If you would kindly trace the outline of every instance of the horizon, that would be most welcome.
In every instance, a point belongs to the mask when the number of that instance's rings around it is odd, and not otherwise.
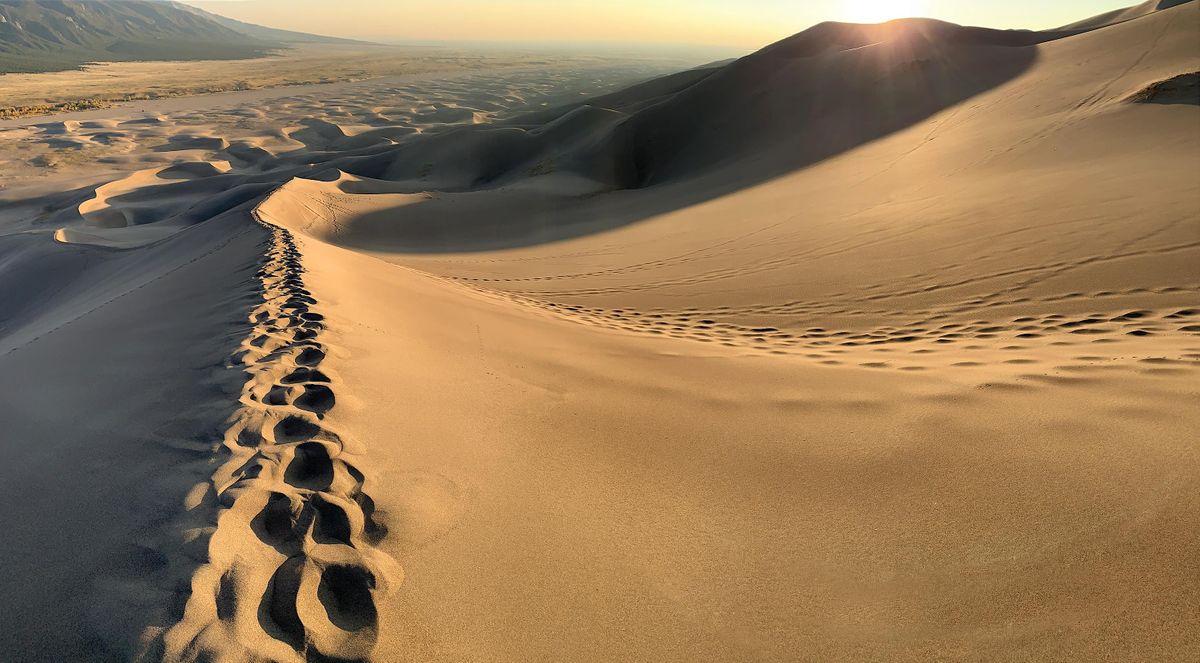
[[[1001,4],[971,0],[817,0],[800,4],[783,0],[757,0],[754,13],[732,0],[664,0],[647,7],[629,0],[600,3],[583,0],[550,3],[543,0],[525,0],[501,5],[483,0],[452,0],[434,7],[415,7],[377,0],[346,0],[335,5],[325,0],[180,0],[186,4],[230,18],[274,28],[386,43],[490,44],[552,46],[586,45],[635,48],[658,47],[734,52],[753,50],[826,21],[877,23],[902,18],[930,18],[965,25],[993,28],[1043,30],[1137,4],[1128,0],[1065,0],[1050,4],[1029,0],[1017,0]],[[366,28],[363,20],[369,11],[371,26],[397,26]],[[532,14],[543,18],[534,24],[527,19]]]

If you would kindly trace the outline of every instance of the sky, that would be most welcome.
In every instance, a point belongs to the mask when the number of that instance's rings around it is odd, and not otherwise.
[[[825,20],[873,22],[908,16],[925,16],[963,24],[1000,28],[1048,29],[1135,3],[1139,0],[184,0],[191,4],[229,17],[271,27],[370,40],[568,42],[605,42],[687,44],[753,50]]]

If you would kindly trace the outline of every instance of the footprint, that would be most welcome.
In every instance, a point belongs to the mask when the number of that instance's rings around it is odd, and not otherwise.
[[[375,578],[370,572],[362,568],[346,565],[332,565],[323,570],[317,593],[320,601],[325,607],[331,623],[344,631],[355,632],[374,630],[377,620],[377,612],[371,593],[375,586]]]
[[[293,403],[296,407],[322,415],[334,407],[335,401],[334,393],[328,386],[317,384],[308,384],[303,387],[303,393],[296,398]]]
[[[287,405],[291,391],[291,387],[275,385],[263,398],[262,403],[269,405],[276,406]]]
[[[306,341],[310,341],[316,338],[319,330],[313,329],[306,329],[302,328],[296,330],[292,337],[292,341],[297,343]]]
[[[229,622],[235,617],[236,613],[238,593],[235,580],[231,571],[228,571],[221,576],[215,601],[218,621]]]
[[[299,366],[311,368],[320,364],[326,357],[325,353],[321,348],[313,346],[307,346],[297,356],[295,360]]]
[[[264,602],[264,610],[260,610],[260,623],[269,634],[299,650],[305,638],[303,623],[298,615],[297,604],[305,561],[303,556],[296,556],[288,559],[276,570],[269,583]],[[269,624],[264,618],[264,611],[269,619]]]
[[[274,428],[274,438],[276,443],[285,443],[309,440],[321,432],[320,426],[298,416],[293,415],[283,418]]]
[[[262,511],[251,520],[250,526],[260,540],[278,549],[282,547],[289,548],[298,543],[300,539],[297,532],[300,515],[297,505],[293,498],[285,494],[273,491]]]
[[[296,487],[319,491],[328,489],[332,483],[334,476],[334,467],[333,462],[325,445],[317,442],[307,442],[295,448],[295,454],[285,471],[284,480],[289,484]]]
[[[351,545],[352,528],[350,518],[345,509],[341,506],[328,500],[322,493],[313,495],[308,506],[314,511],[315,519],[313,526],[313,538],[318,543],[340,543]]]
[[[331,381],[325,374],[315,369],[304,367],[300,367],[281,379],[281,382],[285,384],[295,384],[309,382],[322,382],[327,383]]]
[[[369,542],[377,545],[388,533],[389,529],[387,525],[375,518],[376,506],[374,500],[364,492],[360,490],[352,498],[362,512],[364,520],[364,529],[363,533]],[[362,476],[353,466],[347,465],[348,470],[354,475],[360,486],[363,482]]]

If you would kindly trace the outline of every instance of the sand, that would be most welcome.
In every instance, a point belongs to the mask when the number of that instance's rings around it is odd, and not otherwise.
[[[465,50],[447,46],[397,46],[358,44],[296,44],[263,58],[234,60],[98,62],[73,70],[44,73],[3,75],[0,91],[0,121],[23,117],[111,107],[136,102],[246,90],[258,90],[359,81],[436,72],[445,75],[491,68],[516,68],[551,65],[568,66],[601,65],[616,61],[626,64],[636,58],[536,53],[527,49],[495,47],[488,50]],[[645,56],[641,59],[660,67],[681,67],[677,58]],[[205,102],[199,107],[211,107],[211,102]]]
[[[22,144],[122,134],[121,157],[7,178],[0,225],[0,312],[0,410],[6,501],[0,658],[17,660],[536,661],[1187,660],[1200,646],[1200,461],[1194,441],[1200,347],[1200,106],[1197,2],[1085,20],[1064,33],[1011,35],[914,20],[876,29],[825,24],[745,58],[625,88],[645,65],[536,69],[357,83],[141,114],[115,109],[5,127]]]

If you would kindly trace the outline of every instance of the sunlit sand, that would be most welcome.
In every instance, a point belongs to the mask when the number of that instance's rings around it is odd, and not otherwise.
[[[284,87],[268,67],[262,89],[166,98],[0,121],[0,479],[8,489],[0,554],[0,661],[1185,661],[1200,649],[1197,517],[1200,513],[1197,388],[1200,363],[1200,10],[1194,2],[1150,3],[1045,32],[993,31],[916,18],[879,25],[821,24],[738,60],[690,68],[656,59],[488,57],[377,72],[324,85]],[[24,107],[63,100],[56,86]],[[143,63],[120,70],[154,78]],[[51,75],[95,82],[82,71]]]

